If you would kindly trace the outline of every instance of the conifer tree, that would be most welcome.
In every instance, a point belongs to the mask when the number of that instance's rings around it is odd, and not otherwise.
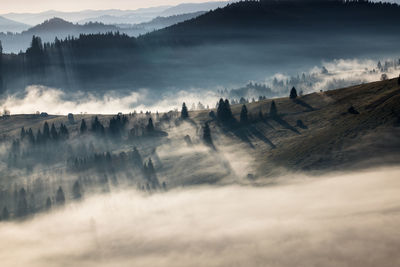
[[[46,200],[46,208],[47,210],[51,209],[52,205],[52,202],[50,197],[49,196]]]
[[[86,123],[84,119],[82,119],[80,127],[80,132],[81,134],[85,134],[87,131],[87,127]]]
[[[43,127],[43,131],[42,138],[44,142],[48,141],[50,138],[50,130],[49,126],[47,122],[45,122]]]
[[[82,196],[81,189],[79,181],[76,181],[73,185],[72,191],[73,193],[73,198],[76,199],[80,199]]]
[[[292,87],[291,91],[290,92],[290,99],[295,99],[297,96],[297,92],[295,88],[296,87]]]
[[[272,101],[271,104],[269,114],[269,116],[273,118],[276,117],[277,117],[277,109],[276,105],[274,101]]]
[[[39,129],[36,136],[36,143],[38,144],[42,143],[43,140],[43,136],[40,129]]]
[[[61,186],[57,189],[55,201],[57,205],[64,205],[65,203],[65,196]]]
[[[56,129],[54,123],[52,123],[50,133],[52,139],[54,140],[58,140],[58,134]]]
[[[2,215],[1,218],[4,222],[5,221],[9,219],[9,212],[6,206],[5,206],[2,211]]]
[[[189,115],[187,107],[185,103],[185,101],[182,105],[181,116],[182,119],[185,119],[189,117]]]
[[[244,124],[248,122],[248,113],[246,105],[243,105],[241,111],[240,118],[240,122]]]
[[[20,137],[21,141],[23,141],[27,133],[26,132],[24,128],[24,127],[21,128]]]
[[[35,138],[33,132],[31,128],[29,128],[27,135],[28,135],[28,139],[30,143],[30,144],[34,144],[35,142]]]
[[[152,132],[154,131],[154,127],[152,118],[150,117],[148,121],[148,125],[147,125],[146,129],[148,132]]]
[[[212,144],[211,131],[208,123],[206,123],[203,128],[203,138],[204,142],[206,142],[208,144]]]
[[[26,198],[26,192],[24,188],[21,188],[18,195],[18,201],[16,214],[18,217],[22,217],[27,215],[28,213],[28,204]]]
[[[68,139],[69,137],[69,133],[67,127],[63,124],[61,123],[60,127],[60,131],[59,136],[60,137],[64,140]]]

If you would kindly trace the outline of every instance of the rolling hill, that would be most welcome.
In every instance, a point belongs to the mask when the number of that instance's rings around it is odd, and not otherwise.
[[[184,136],[188,134],[193,141],[202,137],[198,130],[208,122],[210,126],[212,138],[217,151],[223,152],[230,147],[236,147],[234,153],[244,153],[251,156],[252,173],[255,177],[269,175],[278,175],[282,170],[315,172],[326,171],[339,171],[345,169],[368,168],[376,166],[398,164],[400,155],[400,85],[397,79],[375,82],[334,90],[309,94],[292,99],[286,98],[269,99],[247,104],[249,123],[245,124],[239,123],[242,105],[231,105],[236,122],[227,124],[214,119],[209,114],[211,110],[189,111],[190,121],[176,137],[176,127],[180,128],[179,124],[162,129],[169,133],[171,139],[178,138],[178,142],[184,142]],[[62,123],[68,125],[70,134],[74,137],[79,129],[79,124],[69,125],[65,116],[52,115],[48,117],[42,117],[35,115],[15,115],[3,120],[0,129],[0,134],[4,140],[11,140],[18,137],[21,127],[31,128],[35,131],[41,127],[45,121],[58,125]],[[274,118],[269,115],[270,107],[273,100],[276,104],[278,116]],[[75,120],[79,121],[83,118],[90,122],[95,115],[75,115]],[[100,120],[107,126],[108,121],[114,115],[98,115]],[[352,106],[356,112],[349,111]]]

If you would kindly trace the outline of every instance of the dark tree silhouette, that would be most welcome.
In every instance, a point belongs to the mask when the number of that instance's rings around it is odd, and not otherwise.
[[[73,185],[72,191],[73,193],[73,198],[75,199],[79,199],[83,196],[82,195],[81,189],[79,181],[76,181]]]
[[[398,80],[396,81],[398,81],[398,85],[400,85],[400,76],[399,74]]]
[[[1,219],[5,221],[9,219],[9,212],[7,208],[8,207],[4,207],[2,211],[2,214]]]
[[[52,205],[52,202],[50,197],[49,196],[46,200],[46,208],[47,210],[51,209]]]
[[[55,123],[52,123],[50,132],[51,136],[52,139],[56,141],[56,139],[57,141],[59,136],[54,124]]]
[[[225,101],[221,98],[219,101],[217,109],[217,119],[224,122],[228,122],[232,120],[233,118],[230,106],[229,100],[227,98]]]
[[[56,194],[55,203],[58,205],[64,205],[65,203],[65,196],[61,186],[60,186],[57,191]]]
[[[213,144],[211,135],[211,131],[208,123],[205,123],[204,127],[203,128],[203,139],[205,143],[211,145]]]
[[[248,122],[248,113],[246,105],[243,105],[241,111],[240,118],[240,122],[245,124],[246,123]]]
[[[87,127],[86,123],[84,119],[82,119],[80,127],[80,132],[81,134],[85,134],[87,131]]]
[[[24,127],[21,128],[20,137],[21,141],[23,141],[26,135],[26,131],[25,131]]]
[[[269,113],[269,116],[273,118],[277,117],[277,108],[274,100],[273,102],[272,100]]]
[[[67,128],[64,124],[61,123],[60,127],[60,131],[59,136],[61,139],[65,140],[69,138],[69,132]]]
[[[147,132],[152,132],[154,131],[154,127],[152,118],[149,118],[148,123],[148,125],[146,127]]]
[[[31,128],[29,128],[27,135],[28,135],[28,139],[30,144],[34,144],[35,142],[35,138],[33,132]]]
[[[28,205],[26,197],[26,192],[24,188],[21,188],[18,195],[18,200],[16,213],[17,217],[22,217],[27,215],[28,213]]]
[[[43,133],[42,138],[43,136],[43,141],[45,142],[49,140],[51,135],[50,134],[50,130],[49,126],[47,122],[45,122],[43,128]]]
[[[184,119],[188,118],[189,116],[188,110],[185,103],[183,103],[182,106],[181,114],[181,118]]]
[[[146,177],[149,181],[151,184],[153,188],[159,188],[160,186],[156,173],[154,166],[150,157],[146,166],[146,163],[144,166],[144,170]]]
[[[293,99],[297,98],[297,90],[294,88],[296,87],[292,87],[291,91],[290,92],[290,99]]]
[[[99,135],[103,136],[105,132],[104,127],[99,120],[97,116],[96,116],[93,122],[92,123],[91,131],[94,133],[98,134]]]

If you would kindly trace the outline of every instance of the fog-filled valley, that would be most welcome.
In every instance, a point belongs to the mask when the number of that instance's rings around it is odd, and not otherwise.
[[[100,93],[111,90],[128,91],[136,91],[145,88],[158,92],[168,90],[185,90],[189,87],[199,88],[239,86],[251,80],[258,80],[276,73],[291,73],[320,64],[322,60],[327,61],[352,58],[377,60],[383,58],[393,58],[398,56],[398,42],[396,33],[398,22],[398,5],[362,2],[320,1],[306,1],[304,5],[284,1],[270,4],[266,2],[248,2],[234,3],[224,8],[212,11],[190,20],[135,38],[121,34],[89,35],[57,41],[46,45],[38,38],[32,39],[32,47],[18,55],[4,54],[2,60],[3,88],[9,91],[24,90],[27,85],[38,84],[73,91],[95,91]]]
[[[400,21],[398,4],[374,1],[308,0],[278,0],[183,3],[175,5],[165,0],[163,5],[133,10],[111,9],[107,10],[51,11],[36,13],[11,12],[0,16],[0,28],[23,29],[18,32],[0,34],[0,266],[332,266],[339,267],[396,266],[400,264],[399,208],[400,162],[400,57],[398,29]]]

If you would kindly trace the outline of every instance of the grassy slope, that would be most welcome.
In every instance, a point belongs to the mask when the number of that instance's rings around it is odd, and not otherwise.
[[[223,149],[224,145],[232,142],[238,145],[238,149],[242,149],[253,156],[256,167],[254,171],[258,175],[271,173],[279,167],[295,170],[339,170],[343,168],[351,168],[377,165],[398,163],[400,158],[400,101],[400,87],[397,83],[397,78],[387,81],[377,82],[324,92],[311,94],[300,97],[295,101],[288,98],[275,99],[280,116],[282,120],[279,122],[267,117],[268,112],[272,99],[253,103],[247,105],[250,116],[257,117],[260,109],[266,118],[248,125],[227,130],[223,130],[217,122],[211,122],[212,133],[217,149]],[[12,137],[18,134],[23,125],[26,129],[32,127],[36,133],[37,127],[42,127],[44,121],[53,122],[67,122],[67,118],[63,116],[52,116],[45,118],[29,115],[17,115],[1,121],[0,136]],[[205,121],[211,121],[207,111],[197,111],[190,114],[198,126],[203,125]],[[241,105],[233,105],[232,110],[238,120],[240,112]],[[346,112],[352,104],[361,114],[356,115]],[[74,120],[78,121],[84,116],[89,122],[92,115],[76,115]],[[302,121],[307,127],[306,129],[295,126],[298,119]],[[70,125],[70,133],[78,130],[79,124]],[[105,126],[110,116],[100,116]]]
[[[397,78],[387,81],[377,82],[324,92],[311,94],[300,97],[296,102],[288,98],[275,99],[279,113],[284,122],[279,123],[273,119],[267,118],[243,129],[233,130],[231,136],[237,142],[244,141],[248,143],[247,147],[260,163],[258,169],[260,173],[268,173],[276,166],[297,170],[315,170],[324,169],[339,170],[343,168],[363,167],[362,164],[395,164],[400,162],[400,118],[400,87],[397,83]],[[247,105],[250,114],[257,116],[260,110],[267,115],[272,100],[265,100]],[[231,108],[236,118],[239,118],[241,106],[237,104]],[[357,115],[348,113],[348,108],[352,105],[361,113]],[[296,128],[296,122],[301,119],[308,129]],[[196,120],[205,120],[207,116],[202,112],[198,112]]]

